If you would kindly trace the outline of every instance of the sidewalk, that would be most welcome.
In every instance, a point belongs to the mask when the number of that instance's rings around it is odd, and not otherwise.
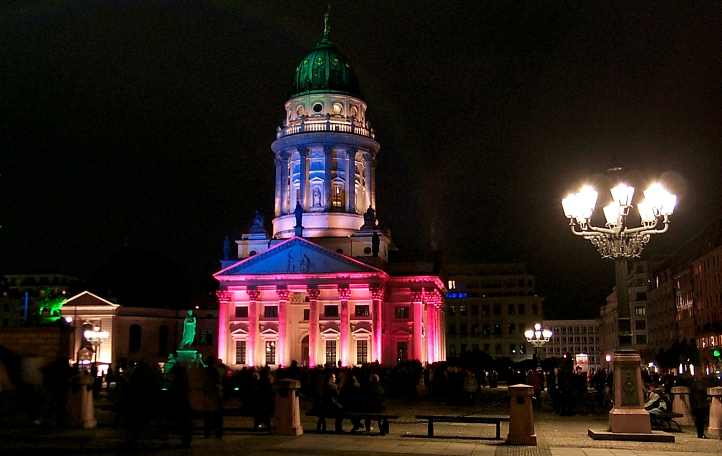
[[[352,455],[356,454],[385,455],[501,456],[717,456],[722,455],[722,440],[697,439],[690,428],[676,435],[676,443],[651,443],[595,441],[585,435],[590,423],[596,427],[603,427],[606,420],[590,417],[565,417],[543,416],[537,420],[536,429],[539,441],[539,447],[512,447],[495,440],[480,440],[479,436],[493,436],[493,426],[437,424],[437,438],[411,437],[425,434],[425,425],[414,420],[408,415],[392,425],[391,434],[386,436],[346,434],[342,435],[307,433],[299,437],[255,434],[241,429],[249,427],[250,422],[243,418],[228,419],[226,425],[228,431],[223,439],[206,439],[196,433],[191,449],[181,449],[176,435],[165,441],[153,436],[143,441],[136,450],[121,450],[122,436],[117,430],[105,427],[92,431],[67,430],[63,431],[46,430],[28,427],[0,429],[0,453],[9,455],[34,454],[51,451],[55,454],[93,454],[102,455],[125,454],[185,455],[199,454],[210,456],[218,454],[231,455]],[[313,429],[313,422],[304,420],[305,429]],[[504,425],[503,434],[508,431]]]

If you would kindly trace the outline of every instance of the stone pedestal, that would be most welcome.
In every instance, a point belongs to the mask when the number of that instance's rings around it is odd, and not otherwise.
[[[300,411],[298,392],[300,389],[300,381],[292,379],[281,379],[275,385],[276,394],[275,396],[274,419],[273,428],[275,433],[283,435],[288,435],[299,436],[303,434],[303,428],[301,424]]]
[[[74,377],[71,381],[70,392],[67,405],[70,425],[74,427],[79,427],[85,429],[94,429],[97,424],[94,414],[93,389],[93,384],[94,380],[90,374],[83,372]]]
[[[510,396],[510,416],[509,433],[506,442],[512,445],[521,445],[536,446],[537,442],[534,427],[534,423],[532,403],[533,387],[528,385],[518,384],[509,387]]]
[[[644,403],[643,386],[640,367],[641,359],[638,353],[633,350],[618,350],[614,356],[614,407],[609,413],[609,430],[613,433],[651,433],[651,424],[648,412],[643,407]]]
[[[201,354],[195,349],[176,349],[176,364],[179,364],[187,368],[194,367],[205,367],[202,358]]]
[[[722,439],[722,387],[712,387],[708,389],[708,396],[711,398],[709,416],[708,426],[706,435],[713,438]]]
[[[686,426],[693,426],[694,422],[692,417],[689,396],[689,388],[684,386],[676,386],[671,388],[671,393],[673,397],[672,408],[672,412],[681,414],[683,416],[675,419],[675,421],[681,425]]]

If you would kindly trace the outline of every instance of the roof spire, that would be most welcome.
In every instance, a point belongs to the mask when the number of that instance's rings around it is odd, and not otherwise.
[[[326,12],[324,14],[324,22],[323,37],[324,41],[329,39],[330,31],[330,27],[329,20],[331,9],[331,5],[329,4],[328,3]]]

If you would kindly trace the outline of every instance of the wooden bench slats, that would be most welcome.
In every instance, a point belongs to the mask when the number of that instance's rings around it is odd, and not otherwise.
[[[496,439],[501,439],[501,422],[506,422],[510,420],[510,417],[505,415],[470,416],[431,415],[416,415],[417,420],[418,419],[428,420],[428,436],[433,438],[434,432],[433,427],[434,421],[450,423],[454,422],[463,423],[471,423],[494,424],[496,425]]]

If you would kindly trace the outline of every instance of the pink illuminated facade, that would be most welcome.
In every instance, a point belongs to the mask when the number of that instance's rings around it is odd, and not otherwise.
[[[375,169],[380,146],[366,118],[366,103],[361,99],[350,64],[329,39],[330,28],[326,26],[322,38],[297,67],[293,96],[285,103],[286,115],[272,145],[276,171],[275,215],[270,236],[261,217],[257,215],[250,229],[236,242],[237,252],[232,255],[227,244],[222,270],[213,275],[219,282],[218,356],[230,366],[287,366],[294,360],[305,366],[324,364],[358,365],[370,362],[393,365],[402,360],[417,360],[426,364],[445,360],[445,350],[443,302],[444,289],[442,281],[436,275],[395,275],[389,272],[389,254],[393,247],[389,232],[378,227],[375,212],[376,202]]]

